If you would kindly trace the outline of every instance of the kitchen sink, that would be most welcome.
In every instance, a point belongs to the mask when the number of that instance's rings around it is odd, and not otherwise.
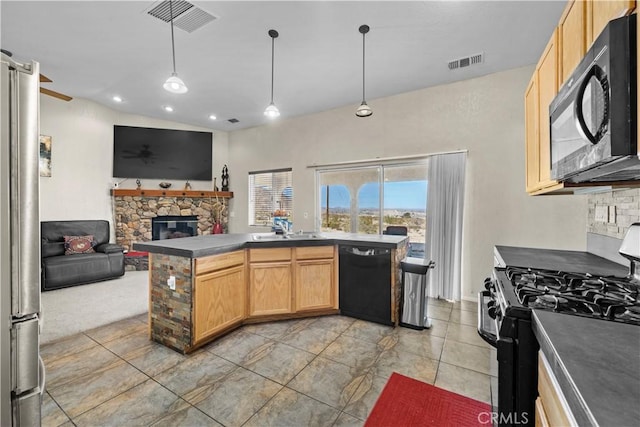
[[[264,233],[252,233],[252,241],[263,241],[286,240],[310,240],[327,239],[319,233],[313,232],[297,232],[299,233],[286,234]]]

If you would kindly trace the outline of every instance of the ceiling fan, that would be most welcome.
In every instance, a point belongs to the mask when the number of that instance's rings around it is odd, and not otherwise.
[[[66,101],[71,101],[73,98],[67,95],[51,90],[46,88],[40,87],[40,92],[47,95]],[[51,83],[52,81],[51,79],[40,73],[39,79],[40,83]],[[10,57],[12,57],[12,52],[5,49],[0,49],[0,51]]]

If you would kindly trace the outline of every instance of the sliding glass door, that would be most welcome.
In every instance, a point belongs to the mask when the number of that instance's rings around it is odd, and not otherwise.
[[[372,234],[381,234],[391,227],[388,232],[401,233],[406,230],[413,247],[423,251],[426,231],[427,177],[427,159],[408,163],[324,170],[318,170],[317,175],[319,202],[319,212],[317,217],[321,222],[320,227],[321,231],[339,231]]]

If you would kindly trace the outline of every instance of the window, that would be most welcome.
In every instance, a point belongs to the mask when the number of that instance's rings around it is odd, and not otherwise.
[[[425,159],[413,162],[400,164],[390,164],[340,169],[319,170],[317,176],[320,211],[318,217],[321,221],[320,228],[324,231],[338,231],[374,234],[382,234],[388,226],[397,226],[406,227],[412,246],[417,252],[424,251],[426,227],[427,183],[427,163]]]
[[[276,226],[285,227],[290,230],[292,226],[291,217],[293,204],[292,169],[281,169],[281,170],[249,172],[249,226]]]

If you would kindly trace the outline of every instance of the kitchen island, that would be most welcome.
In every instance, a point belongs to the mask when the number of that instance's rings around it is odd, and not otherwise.
[[[335,314],[339,312],[338,245],[361,245],[368,248],[386,248],[390,250],[392,267],[389,280],[391,297],[391,322],[398,323],[400,283],[400,262],[407,254],[408,240],[407,236],[367,235],[344,233],[308,233],[284,235],[256,234],[212,235],[154,241],[134,244],[134,249],[149,252],[149,323],[151,339],[182,353],[187,353],[244,324],[293,318]]]

